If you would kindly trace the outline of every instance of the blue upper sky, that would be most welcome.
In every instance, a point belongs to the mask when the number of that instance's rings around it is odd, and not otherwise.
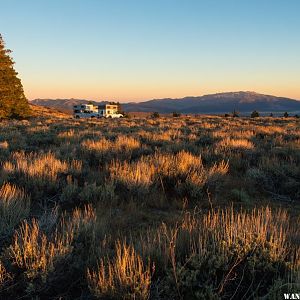
[[[300,99],[300,0],[136,0],[0,0],[0,30],[6,42],[7,47],[13,50],[13,55],[28,98],[78,98],[122,100],[139,100],[164,97],[178,97],[226,91],[247,90],[292,97]]]

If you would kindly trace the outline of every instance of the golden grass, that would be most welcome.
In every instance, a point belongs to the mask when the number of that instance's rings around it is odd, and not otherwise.
[[[254,149],[254,144],[250,141],[246,139],[235,139],[226,137],[221,141],[218,144],[217,142],[217,147],[223,149],[247,149],[249,150]]]
[[[58,160],[53,153],[49,152],[45,154],[38,154],[32,153],[26,154],[23,152],[14,152],[11,156],[11,160],[7,161],[3,164],[3,168],[4,172],[11,173],[21,173],[26,175],[24,176],[55,182],[59,173],[67,173],[70,168],[75,171],[79,172],[81,170],[82,164],[80,161],[74,160],[71,162],[71,166],[65,161]]]
[[[253,209],[250,213],[244,212],[236,212],[231,208],[209,212],[203,215],[196,211],[192,213],[188,212],[184,214],[182,221],[173,226],[163,224],[155,231],[151,230],[140,238],[139,248],[144,257],[149,257],[155,264],[155,268],[163,272],[171,268],[173,273],[171,281],[176,286],[175,290],[178,298],[183,298],[184,284],[181,280],[191,280],[191,285],[194,278],[186,279],[186,272],[193,272],[188,269],[189,262],[196,259],[199,270],[204,269],[216,276],[214,269],[209,269],[206,259],[215,260],[222,265],[223,275],[215,288],[215,296],[222,297],[224,289],[231,289],[230,275],[233,269],[246,268],[244,265],[249,263],[253,268],[253,272],[257,271],[259,276],[260,269],[280,268],[280,265],[284,267],[286,273],[279,276],[288,276],[290,285],[297,285],[300,274],[300,246],[292,243],[293,238],[292,234],[300,225],[299,221],[291,227],[287,213],[281,210],[273,212],[269,207],[258,209]],[[242,274],[238,274],[239,280],[243,280]],[[211,283],[215,282],[216,278],[212,277]],[[189,284],[187,283],[187,292],[189,289]],[[234,286],[234,290],[240,287]]]
[[[207,169],[203,166],[201,157],[193,155],[185,151],[182,151],[175,155],[156,153],[154,155],[141,157],[138,161],[130,163],[127,162],[113,161],[109,167],[110,175],[113,180],[121,181],[129,186],[142,186],[146,188],[155,182],[160,181],[164,177],[183,177],[185,180],[201,187],[206,182],[211,179],[227,173],[228,169],[228,164],[223,161],[219,163],[215,163],[213,167]]]
[[[160,130],[159,132],[152,132],[144,131],[140,132],[140,136],[145,139],[149,142],[154,142],[173,141],[178,140],[181,136],[182,135],[180,130],[176,129],[170,129],[163,131],[164,130]]]
[[[38,272],[45,273],[53,264],[53,259],[55,258],[56,254],[63,250],[62,248],[57,249],[54,243],[49,241],[44,233],[40,229],[37,221],[34,218],[31,225],[26,221],[24,221],[19,230],[15,233],[14,238],[13,244],[9,247],[11,258],[14,264],[21,268],[26,270],[26,273],[29,278],[36,276]]]
[[[4,142],[0,142],[0,149],[8,149],[9,145],[7,141],[2,141]]]
[[[81,143],[81,144],[84,149],[102,152],[113,151],[117,152],[124,151],[129,151],[140,148],[140,142],[134,138],[133,137],[123,136],[118,136],[116,140],[115,141],[111,141],[104,138],[102,138],[99,140],[86,140]]]
[[[79,231],[86,230],[94,222],[96,217],[94,211],[91,206],[86,206],[83,210],[75,209],[69,218],[63,217],[56,230],[53,237],[49,238],[40,228],[38,221],[34,219],[29,223],[26,221],[23,222],[19,229],[15,232],[13,242],[9,249],[9,255],[12,261],[12,263],[22,269],[24,269],[28,278],[33,278],[40,274],[45,277],[48,271],[52,269],[55,260],[72,251],[72,243],[75,237],[78,235]]]
[[[8,281],[10,281],[12,279],[12,275],[8,272],[7,271],[2,262],[1,260],[0,263],[0,293],[2,288]]]
[[[0,188],[0,234],[6,234],[11,232],[18,223],[29,215],[30,207],[30,198],[26,194],[23,189],[17,188],[16,186],[9,183],[4,183]]]
[[[0,298],[34,298],[65,297],[70,299],[84,297],[142,299],[175,299],[212,298],[251,299],[261,297],[272,298],[272,290],[281,291],[280,286],[289,287],[300,279],[299,194],[299,146],[300,128],[298,119],[255,118],[187,117],[178,118],[162,117],[157,119],[87,120],[75,120],[57,117],[26,121],[3,121],[2,126],[0,152],[0,237],[1,244],[0,275]],[[279,206],[285,207],[288,211],[275,209]],[[237,190],[242,196],[235,197]]]
[[[145,264],[140,256],[136,252],[132,246],[121,243],[119,240],[116,244],[116,254],[114,260],[106,259],[101,259],[99,263],[97,271],[87,269],[87,277],[89,286],[93,293],[98,297],[111,297],[117,299],[148,299],[150,294],[151,272],[150,263]]]

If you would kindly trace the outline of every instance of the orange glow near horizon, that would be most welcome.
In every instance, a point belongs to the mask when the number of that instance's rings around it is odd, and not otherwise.
[[[91,88],[86,90],[85,88],[79,86],[69,87],[65,87],[61,86],[54,89],[48,86],[44,88],[40,86],[35,88],[28,85],[24,88],[27,99],[31,100],[39,98],[43,99],[68,99],[72,98],[77,99],[90,99],[98,101],[107,100],[114,100],[124,102],[136,102],[154,99],[171,98],[181,98],[189,96],[201,96],[203,95],[227,92],[246,91],[252,91],[257,93],[289,98],[293,99],[300,100],[300,93],[299,89],[290,87],[282,88],[281,89],[256,87],[250,88],[246,86],[238,87],[231,86],[229,87],[221,87],[218,89],[212,87],[210,88],[195,88],[189,87],[187,88],[175,86],[171,87],[144,87],[128,88],[124,87],[116,89],[106,88]]]

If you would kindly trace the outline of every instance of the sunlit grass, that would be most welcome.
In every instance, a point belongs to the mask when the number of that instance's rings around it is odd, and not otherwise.
[[[49,118],[50,112],[44,111],[45,115],[32,120],[20,121],[4,121],[2,125],[0,151],[0,299],[91,298],[112,299],[277,299],[283,292],[298,290],[300,275],[299,197],[300,193],[299,170],[300,159],[299,154],[300,125],[298,119],[262,118],[223,118],[219,116],[136,118],[117,120],[74,120],[60,115]]]

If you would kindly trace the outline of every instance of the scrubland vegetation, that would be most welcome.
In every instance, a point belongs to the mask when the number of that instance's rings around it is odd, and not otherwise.
[[[283,292],[300,292],[300,124],[297,118],[258,118],[184,117],[83,120],[74,120],[62,116],[45,116],[26,121],[3,121],[0,126],[0,299],[283,299]]]

